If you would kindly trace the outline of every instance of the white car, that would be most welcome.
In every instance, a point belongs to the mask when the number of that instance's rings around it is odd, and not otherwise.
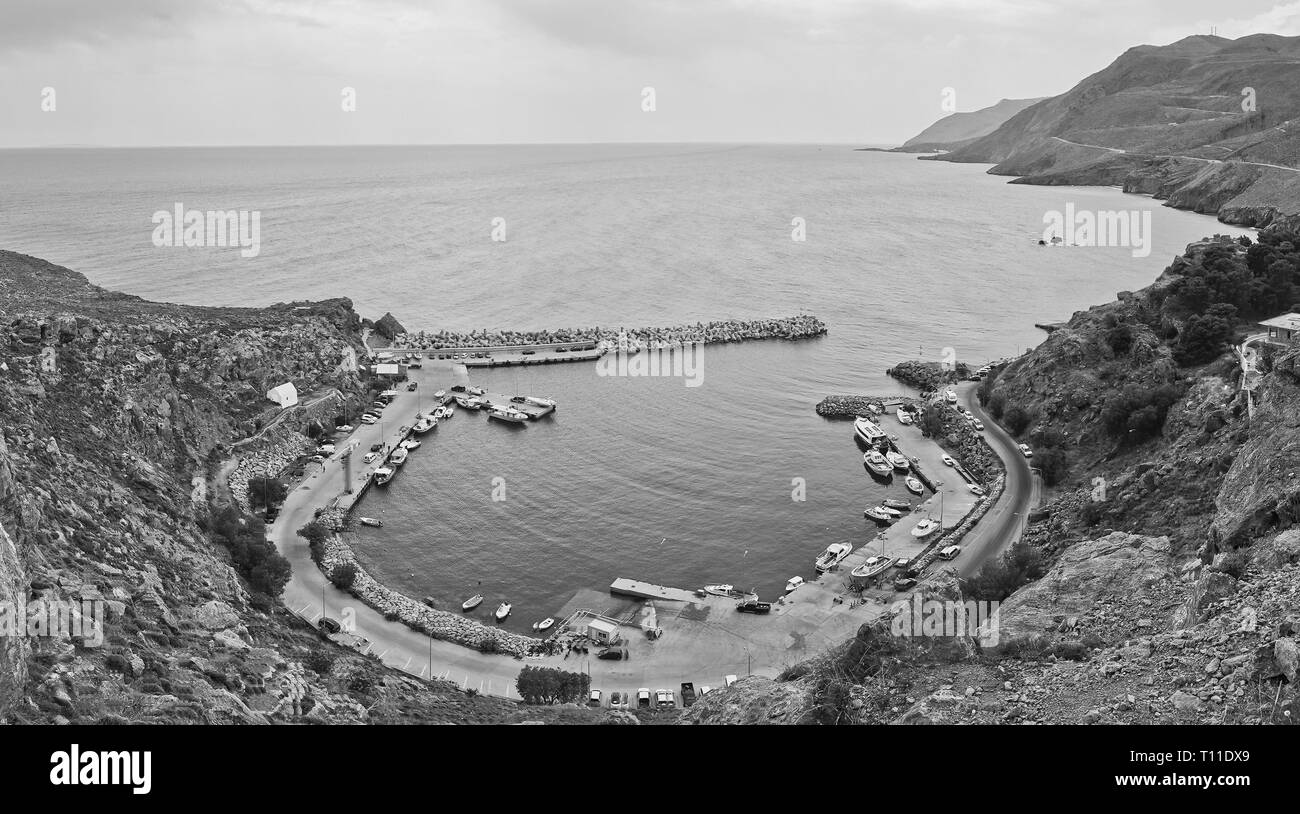
[[[640,688],[637,692],[637,704],[638,708],[649,708],[652,702],[651,693],[648,688]]]
[[[372,425],[377,423],[377,419],[367,414],[361,416],[359,420],[364,424],[368,425]]]
[[[657,708],[671,708],[676,706],[674,693],[670,690],[665,689],[661,689],[655,692],[655,703]]]
[[[615,691],[611,695],[609,704],[611,709],[628,709],[630,705],[629,698],[629,694]]]
[[[987,490],[977,484],[969,484],[969,491],[974,494],[978,496],[984,496],[987,494]]]
[[[973,423],[974,428],[978,431],[983,432],[985,428],[981,420],[975,419]]]
[[[351,433],[355,429],[353,425],[348,424],[344,424],[336,428],[336,433]]]
[[[365,464],[369,464],[373,462],[379,458],[379,453],[375,452],[369,452],[364,456],[363,460]]]
[[[324,455],[332,455],[336,450],[335,445],[331,444],[324,444],[318,447],[317,453]]]
[[[592,689],[589,694],[587,705],[591,707],[600,707],[602,704],[602,691],[599,689]]]
[[[1022,453],[1025,458],[1031,458],[1033,454],[1031,448],[1026,444],[1022,443],[1017,446]]]
[[[955,460],[950,456],[945,453],[942,457],[944,464],[948,466],[955,466]]]

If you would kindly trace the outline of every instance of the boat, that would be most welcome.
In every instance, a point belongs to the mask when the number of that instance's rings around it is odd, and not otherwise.
[[[399,446],[403,449],[408,450],[408,451],[418,449],[421,445],[421,441],[414,439],[408,439],[400,442]]]
[[[458,393],[454,398],[455,403],[459,404],[462,408],[477,410],[481,405],[481,400],[476,397]]]
[[[409,456],[409,450],[400,446],[389,457],[388,462],[394,467],[400,466],[404,464]]]
[[[876,556],[867,559],[864,563],[853,569],[850,573],[851,577],[860,579],[873,577],[883,572],[895,564],[896,558],[881,556]]]
[[[868,404],[867,407],[868,411],[873,415],[880,415],[884,412],[884,408],[879,404],[873,402]]]
[[[466,392],[472,396],[476,396],[480,397],[486,395],[486,391],[484,389],[470,386],[471,387],[466,387]]]
[[[555,401],[550,399],[530,396],[526,396],[525,401],[530,404],[544,408],[550,408],[554,409],[557,406]]]
[[[864,454],[864,465],[874,474],[883,477],[887,477],[892,475],[893,469],[892,465],[888,462],[883,454],[876,450],[873,450]]]
[[[913,424],[914,420],[912,413],[901,406],[897,408],[896,413],[899,422],[904,425],[909,425]]]
[[[382,521],[378,519],[369,517],[362,517],[358,519],[362,525],[372,527],[382,527],[383,525]]]
[[[835,567],[845,559],[853,551],[853,546],[846,542],[832,543],[815,561],[815,568],[821,574]]]
[[[905,480],[905,484],[908,490],[918,495],[923,495],[925,490],[921,481],[913,476],[908,476]]]
[[[481,594],[476,594],[462,603],[462,611],[468,611],[472,610],[482,603],[485,597]]]
[[[912,536],[919,538],[923,538],[928,536],[942,528],[938,522],[930,518],[925,518],[918,522],[910,532]]]
[[[528,414],[518,410],[509,407],[492,405],[488,407],[488,417],[500,420],[515,423],[526,423],[529,419]]]
[[[854,428],[856,436],[861,440],[870,445],[885,437],[886,433],[873,421],[869,417],[859,416],[854,423]]]
[[[549,617],[533,625],[533,629],[536,631],[543,631],[547,630],[554,625],[556,619]]]
[[[395,470],[386,466],[382,466],[374,470],[375,481],[381,485],[389,483],[396,474]]]
[[[800,576],[795,576],[786,582],[785,591],[788,593],[795,590],[803,584],[804,584],[804,579]]]
[[[911,504],[907,501],[889,498],[881,501],[881,506],[902,511],[907,511],[911,509]]]
[[[444,411],[444,415],[447,419],[453,416],[455,412],[455,402],[448,402],[441,407]]]
[[[892,466],[897,470],[901,472],[907,472],[910,468],[910,464],[907,458],[900,453],[891,451],[887,453],[885,457]]]
[[[889,510],[882,506],[876,506],[864,510],[864,517],[875,520],[882,523],[891,523],[898,519],[898,514],[891,514]]]
[[[730,584],[717,584],[713,585],[705,585],[702,589],[708,594],[726,597],[732,594],[734,587]]]
[[[503,621],[510,614],[512,606],[506,602],[502,602],[495,612],[494,616],[498,622]]]
[[[422,435],[436,428],[437,424],[437,420],[431,417],[425,416],[421,416],[415,423],[412,428],[412,432],[417,435]]]

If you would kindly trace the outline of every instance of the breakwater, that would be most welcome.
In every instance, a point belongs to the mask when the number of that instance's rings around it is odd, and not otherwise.
[[[394,348],[443,349],[502,347],[594,342],[606,350],[633,349],[652,349],[692,343],[709,344],[773,339],[798,340],[826,334],[826,324],[813,315],[802,314],[787,317],[747,320],[727,320],[666,327],[611,328],[595,327],[541,331],[481,330],[466,333],[445,331],[427,332],[409,332],[394,339],[390,346]]]
[[[817,404],[815,409],[818,415],[827,418],[853,418],[872,414],[873,405],[882,412],[887,408],[905,404],[910,405],[920,404],[921,400],[915,397],[899,394],[887,396],[849,395],[829,395]]]
[[[970,373],[968,366],[964,363],[945,364],[915,360],[908,360],[899,363],[893,367],[886,370],[886,374],[908,385],[924,391],[933,391],[944,385],[955,383],[969,377]]]

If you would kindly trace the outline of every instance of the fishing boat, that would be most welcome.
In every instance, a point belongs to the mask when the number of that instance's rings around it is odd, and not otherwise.
[[[867,559],[864,563],[853,569],[850,573],[851,577],[860,579],[873,577],[883,572],[895,564],[896,560],[895,558],[881,556],[876,556]]]
[[[417,449],[421,446],[421,441],[414,439],[403,440],[399,445],[401,448],[409,451]]]
[[[494,405],[488,407],[488,417],[499,420],[514,423],[526,423],[529,419],[528,414],[519,410],[504,406],[498,406]]]
[[[376,483],[383,485],[388,483],[392,480],[396,473],[395,469],[385,466],[381,466],[374,471],[374,476]]]
[[[835,567],[845,559],[853,551],[853,546],[846,542],[832,543],[815,561],[815,567],[818,573],[823,573]]]
[[[887,508],[895,509],[900,511],[907,511],[911,509],[911,504],[907,501],[889,498],[881,501],[881,506]]]
[[[886,454],[886,458],[891,465],[897,470],[901,472],[907,472],[910,468],[910,464],[907,458],[900,453],[891,451]]]
[[[734,586],[730,584],[716,584],[714,585],[706,585],[702,588],[706,593],[717,596],[730,596],[734,590]]]
[[[857,438],[870,445],[875,443],[887,435],[870,417],[860,416],[854,421],[854,428]]]
[[[930,518],[925,518],[918,522],[911,531],[911,535],[917,538],[923,538],[928,536],[942,528],[938,522]]]
[[[403,465],[409,456],[409,450],[399,445],[399,446],[390,456],[388,461],[393,467],[397,467]]]
[[[415,435],[423,435],[436,428],[437,424],[437,420],[428,416],[420,416],[411,429]]]
[[[536,631],[543,631],[547,630],[555,624],[555,618],[549,617],[540,622],[534,623],[533,628]]]
[[[366,517],[362,517],[358,519],[362,525],[372,527],[382,527],[383,525],[382,521],[376,518]]]
[[[512,606],[506,602],[502,602],[496,610],[494,614],[495,617],[498,622],[503,621],[510,614]]]
[[[477,594],[462,602],[462,611],[468,611],[472,610],[482,603],[484,599],[483,594]]]
[[[795,576],[786,582],[785,591],[788,593],[793,591],[805,583],[802,576]]]
[[[905,484],[908,490],[918,495],[924,495],[924,487],[920,480],[912,476],[908,476],[905,480]]]
[[[910,425],[914,423],[914,419],[911,411],[907,410],[901,406],[897,408],[896,413],[899,422],[904,425]]]
[[[863,457],[866,468],[876,475],[883,477],[891,476],[893,472],[893,468],[882,453],[876,450],[865,453]]]
[[[881,523],[891,523],[898,519],[898,514],[891,514],[889,510],[882,506],[876,506],[864,510],[864,517],[874,520]]]
[[[544,408],[550,408],[554,409],[557,405],[555,401],[551,399],[529,396],[525,397],[526,402],[533,405]]]

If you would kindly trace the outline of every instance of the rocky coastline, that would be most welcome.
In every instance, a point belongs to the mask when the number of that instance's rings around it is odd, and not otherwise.
[[[886,374],[905,384],[926,392],[933,391],[945,385],[954,384],[969,377],[970,373],[969,367],[963,363],[957,363],[951,366],[939,363],[916,360],[908,360],[899,363],[893,367],[886,370]]]

